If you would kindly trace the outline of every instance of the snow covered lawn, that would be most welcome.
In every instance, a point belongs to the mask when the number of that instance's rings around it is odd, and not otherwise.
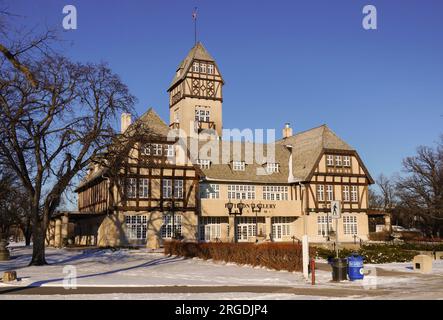
[[[0,292],[9,288],[40,288],[38,294],[7,292],[0,295],[0,299],[40,299],[44,298],[67,299],[245,299],[318,299],[351,298],[355,299],[422,298],[443,299],[443,261],[435,261],[433,275],[422,275],[411,271],[412,263],[394,263],[379,265],[365,265],[366,270],[372,272],[360,281],[345,281],[338,283],[331,282],[331,274],[330,267],[324,264],[316,272],[316,285],[312,286],[310,282],[304,279],[301,273],[271,270],[261,267],[241,266],[234,264],[166,256],[161,252],[154,253],[145,249],[133,250],[123,249],[114,251],[110,250],[89,249],[81,250],[47,248],[47,261],[51,264],[41,267],[28,267],[32,252],[32,248],[16,245],[11,248],[11,261],[0,262],[0,275],[7,270],[16,270],[19,281],[11,283],[0,283]],[[77,287],[87,290],[95,290],[93,294],[82,294],[63,289],[63,280],[67,274],[63,272],[66,266],[74,266],[77,274]],[[235,292],[234,285],[243,288]]]

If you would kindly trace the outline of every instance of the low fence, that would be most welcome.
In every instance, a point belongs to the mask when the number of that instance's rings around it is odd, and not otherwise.
[[[201,243],[172,241],[164,242],[165,255],[176,255],[190,258],[197,257],[206,260],[211,259],[215,261],[220,261],[236,263],[242,265],[261,266],[277,270],[298,271],[302,271],[302,248],[301,244],[284,243],[263,243],[259,244],[249,243]],[[314,257],[316,253],[316,248],[310,248],[310,256]]]

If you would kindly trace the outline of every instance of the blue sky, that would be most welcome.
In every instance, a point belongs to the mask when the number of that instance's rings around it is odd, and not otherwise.
[[[166,122],[169,118],[167,89],[177,66],[194,44],[193,24],[191,14],[194,6],[199,7],[199,38],[217,61],[226,82],[224,89],[223,119],[225,128],[275,128],[279,136],[285,122],[290,122],[296,132],[308,129],[325,123],[358,151],[374,177],[383,172],[388,175],[400,171],[402,158],[414,154],[417,145],[432,145],[443,131],[443,1],[439,0],[336,0],[273,1],[233,0],[146,0],[109,1],[101,0],[64,1],[58,0],[5,0],[12,12],[22,16],[14,21],[38,28],[50,25],[61,32],[64,53],[76,60],[97,62],[106,61],[123,80],[138,99],[137,112],[141,114],[152,106]],[[362,7],[367,4],[376,5],[378,12],[378,29],[369,31],[362,29]],[[62,30],[62,7],[67,4],[75,5],[78,12],[78,29],[69,31]]]

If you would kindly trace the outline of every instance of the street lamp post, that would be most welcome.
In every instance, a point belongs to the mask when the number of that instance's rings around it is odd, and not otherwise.
[[[234,205],[229,199],[229,202],[225,204],[225,205],[228,210],[229,215],[233,215],[234,216],[234,241],[236,244],[237,240],[236,219],[235,218],[238,215],[242,215],[242,212],[245,206],[241,201],[237,205],[237,209],[239,210],[233,210]]]
[[[255,233],[256,241],[255,241],[257,244],[258,240],[258,213],[262,211],[261,210],[263,206],[261,203],[258,203],[256,206],[255,203],[251,203],[251,209],[255,214],[256,219],[255,220],[256,228]]]

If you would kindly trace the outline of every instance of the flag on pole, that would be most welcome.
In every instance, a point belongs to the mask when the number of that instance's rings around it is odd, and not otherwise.
[[[192,16],[193,20],[196,20],[197,18],[197,7],[195,7],[193,11]]]

